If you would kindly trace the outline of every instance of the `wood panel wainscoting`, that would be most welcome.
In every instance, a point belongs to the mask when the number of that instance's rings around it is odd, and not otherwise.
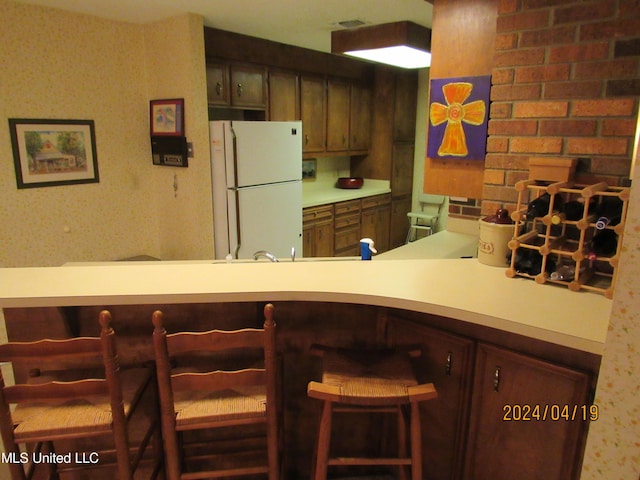
[[[307,397],[306,387],[309,381],[319,379],[321,364],[310,352],[312,344],[360,348],[397,345],[419,346],[423,353],[416,367],[420,381],[434,382],[440,397],[421,406],[424,479],[514,478],[544,478],[563,480],[578,479],[590,417],[588,410],[600,363],[600,356],[516,334],[445,317],[399,309],[360,304],[306,301],[276,302],[277,350],[282,359],[284,411],[284,478],[309,478],[321,404]],[[260,326],[263,302],[239,302],[235,303],[199,303],[152,305],[107,305],[68,307],[4,308],[8,339],[16,341],[34,340],[43,330],[58,338],[96,334],[96,319],[101,309],[108,308],[112,313],[121,364],[132,365],[148,362],[153,356],[151,316],[159,308],[165,313],[167,331],[221,329]],[[366,453],[372,442],[383,450],[394,444],[394,425],[382,423],[365,415],[360,422],[346,424],[335,421],[336,448],[348,445],[351,451],[360,448]],[[526,406],[555,407],[543,421],[541,412],[529,411],[530,420],[525,421]],[[573,419],[565,419],[561,410],[565,405],[571,409],[578,407]],[[28,372],[14,372],[19,377]],[[520,471],[525,463],[528,471]]]

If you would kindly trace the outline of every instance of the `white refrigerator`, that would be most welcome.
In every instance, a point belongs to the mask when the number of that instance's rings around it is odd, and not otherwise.
[[[234,258],[252,258],[255,252],[265,250],[279,258],[290,258],[293,248],[297,257],[302,255],[302,122],[228,121],[212,121],[210,125],[212,188],[214,219],[215,259],[224,259],[229,254]]]

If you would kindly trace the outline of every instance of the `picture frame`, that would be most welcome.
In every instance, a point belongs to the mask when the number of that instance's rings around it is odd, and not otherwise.
[[[311,159],[309,160],[302,160],[302,180],[314,180],[316,177],[316,159]]]
[[[159,99],[150,101],[150,132],[151,136],[184,136],[184,99],[178,98],[176,99]]]
[[[9,126],[13,152],[17,185],[18,189],[89,183],[99,183],[99,177],[94,124],[93,120],[41,119],[23,119],[9,118]]]

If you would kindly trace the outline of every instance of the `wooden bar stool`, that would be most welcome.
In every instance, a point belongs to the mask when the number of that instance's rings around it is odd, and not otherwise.
[[[167,480],[188,480],[260,475],[271,480],[280,479],[280,440],[277,408],[275,335],[274,306],[268,303],[264,308],[264,328],[246,328],[238,330],[211,330],[203,332],[181,332],[166,334],[162,311],[155,311],[152,318],[154,326],[153,336],[161,409]],[[260,437],[255,439],[245,434],[243,428],[250,426],[265,427],[254,433]],[[248,355],[259,350],[261,357],[260,365],[253,365],[253,357]],[[230,433],[230,437],[210,438],[213,431]],[[240,366],[236,360],[251,360],[251,364]],[[206,355],[197,359],[193,354]],[[189,433],[197,435],[186,438]]]
[[[411,465],[411,480],[422,480],[421,430],[420,425],[419,402],[437,398],[437,393],[433,384],[418,384],[411,365],[410,357],[419,355],[420,351],[365,351],[336,350],[323,347],[312,347],[313,353],[323,356],[323,370],[321,383],[313,381],[308,384],[308,396],[324,401],[318,435],[314,480],[323,480],[327,478],[328,466],[397,466],[400,478],[405,478],[405,466]],[[390,458],[350,457],[330,457],[330,445],[333,413],[338,412],[346,413],[361,412],[394,413],[398,417],[398,456]],[[405,415],[410,416],[410,455],[407,455],[407,432]]]
[[[110,311],[100,312],[99,321],[101,329],[99,337],[80,337],[58,340],[46,339],[30,342],[10,342],[0,345],[0,361],[12,363],[14,368],[21,366],[34,367],[28,379],[17,378],[14,385],[5,384],[0,372],[0,431],[6,454],[10,457],[9,468],[12,480],[41,478],[39,470],[48,469],[48,478],[56,479],[67,473],[88,478],[89,473],[78,471],[91,469],[92,478],[106,478],[98,475],[98,470],[109,465],[108,475],[119,480],[132,480],[146,473],[148,478],[157,478],[162,466],[161,440],[152,368],[120,369]],[[153,455],[153,464],[147,467],[144,456],[147,446]],[[70,445],[91,445],[88,451],[75,448],[73,455],[66,448]],[[143,437],[139,442],[134,442],[134,426]],[[105,439],[105,449],[97,451],[101,439]]]

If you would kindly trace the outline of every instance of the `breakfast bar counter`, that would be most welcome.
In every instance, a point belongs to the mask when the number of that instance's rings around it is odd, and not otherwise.
[[[0,268],[0,308],[108,305],[143,305],[162,304],[279,301],[333,302],[379,306],[435,315],[496,329],[595,354],[601,355],[607,331],[611,301],[598,294],[572,291],[555,285],[540,285],[529,279],[505,277],[504,269],[481,264],[477,259],[426,259],[384,260],[375,258],[371,261],[327,259],[323,261],[217,263],[208,261],[126,262],[35,268]]]
[[[423,380],[435,384],[439,399],[427,403],[420,419],[424,435],[423,467],[437,478],[473,478],[465,473],[486,464],[485,443],[478,438],[491,438],[504,442],[501,471],[513,471],[525,463],[535,472],[547,472],[551,463],[559,473],[548,478],[576,479],[587,433],[588,419],[572,422],[530,422],[526,425],[505,422],[503,406],[531,404],[582,405],[585,412],[597,377],[608,324],[611,301],[598,294],[572,291],[555,285],[541,285],[524,278],[507,279],[505,269],[482,264],[476,259],[375,259],[368,261],[333,258],[274,262],[262,261],[151,261],[75,264],[58,267],[0,269],[0,300],[9,339],[27,341],[47,335],[53,337],[96,335],[98,312],[107,307],[113,314],[120,361],[123,367],[153,360],[151,313],[157,308],[164,312],[169,331],[237,328],[261,325],[261,306],[266,302],[274,303],[278,351],[282,362],[285,460],[286,479],[310,478],[319,411],[317,402],[307,397],[307,382],[318,378],[319,366],[310,351],[313,344],[340,346],[418,346],[422,354],[415,368]],[[392,427],[364,418],[349,426],[349,432],[375,426],[366,436],[382,442],[393,434]],[[354,446],[351,434],[343,435],[337,448]]]

